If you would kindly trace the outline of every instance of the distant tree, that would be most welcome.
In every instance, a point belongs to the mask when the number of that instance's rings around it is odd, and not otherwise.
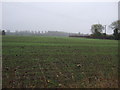
[[[91,31],[94,36],[100,36],[104,28],[101,24],[95,24],[91,26]]]
[[[112,22],[112,23],[109,27],[113,29],[120,29],[120,20],[119,20]]]
[[[114,34],[113,32],[114,37],[116,40],[120,40],[120,20],[116,20],[118,21],[114,21],[110,26],[110,28],[114,30]]]
[[[78,32],[79,35],[82,33]]]
[[[2,30],[2,35],[5,35],[5,30]]]

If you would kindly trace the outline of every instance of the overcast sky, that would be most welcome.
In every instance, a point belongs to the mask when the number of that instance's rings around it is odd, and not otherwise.
[[[90,30],[92,24],[101,23],[99,24],[107,25],[107,26],[113,22],[114,21],[118,19],[118,7],[117,2],[33,2],[6,2],[2,3],[2,15],[3,15],[2,19],[2,23],[3,29],[15,31],[13,30],[34,30],[39,31],[37,30],[44,31],[59,31],[72,32],[91,33]],[[107,28],[107,33],[111,33],[112,31]]]

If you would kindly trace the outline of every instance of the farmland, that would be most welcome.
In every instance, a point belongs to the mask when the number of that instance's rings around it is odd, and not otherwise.
[[[118,87],[118,74],[117,70],[118,66],[118,41],[116,40],[107,40],[93,39],[62,37],[50,37],[30,36],[3,36],[2,41],[2,67],[3,65],[2,80],[3,88],[92,88],[107,88],[107,87],[111,88]]]

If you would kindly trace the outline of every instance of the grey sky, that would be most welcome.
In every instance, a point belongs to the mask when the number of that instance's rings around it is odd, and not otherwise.
[[[92,24],[101,23],[99,24],[107,25],[111,24],[114,21],[118,19],[118,9],[117,2],[76,2],[35,2],[37,3],[29,2],[4,2],[3,5],[2,10],[3,20],[2,18],[3,29],[15,31],[13,30],[34,30],[39,31],[37,30],[44,31],[51,31],[49,30],[56,31],[74,32],[89,33],[90,33],[90,29]],[[107,30],[107,33],[111,33],[111,31],[109,30]],[[106,28],[108,29],[110,28]]]

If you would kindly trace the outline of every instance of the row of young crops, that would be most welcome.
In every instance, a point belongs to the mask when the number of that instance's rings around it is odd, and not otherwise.
[[[42,37],[36,36],[38,37],[30,36],[3,36],[3,48],[2,52],[3,74],[2,79],[3,77],[3,88],[39,88],[45,87],[46,88],[52,87],[53,88],[57,87],[68,88],[73,88],[92,87],[118,87],[118,79],[117,75],[118,61],[118,42],[114,40],[109,40],[89,39],[81,38],[59,37]]]

